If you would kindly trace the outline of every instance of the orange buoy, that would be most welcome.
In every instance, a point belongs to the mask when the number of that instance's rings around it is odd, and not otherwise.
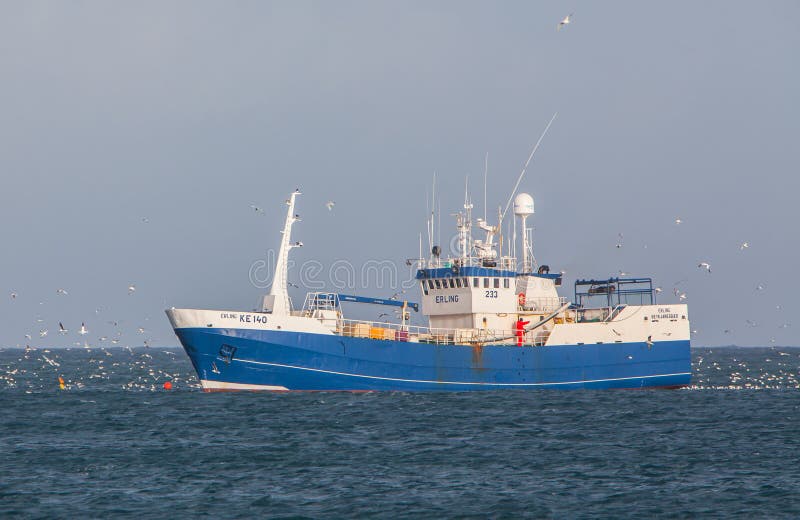
[[[66,389],[65,388],[65,383],[63,377],[60,376],[58,377],[59,387],[62,390]]]
[[[163,383],[163,388],[166,390],[171,390],[172,388],[172,383],[169,381],[167,381]]]

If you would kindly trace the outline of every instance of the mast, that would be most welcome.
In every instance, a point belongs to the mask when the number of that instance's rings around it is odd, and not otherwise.
[[[468,176],[465,180],[465,185],[464,214],[458,213],[457,225],[459,236],[462,266],[467,265],[467,259],[468,259],[471,247],[471,211],[473,207],[469,198]]]
[[[288,208],[284,228],[281,232],[282,237],[271,288],[270,289],[269,295],[274,296],[273,308],[272,310],[273,314],[289,314],[291,309],[287,286],[288,282],[288,259],[289,251],[293,248],[302,246],[302,242],[291,243],[291,230],[293,223],[300,220],[299,216],[294,213],[295,198],[302,193],[297,188],[286,201]]]

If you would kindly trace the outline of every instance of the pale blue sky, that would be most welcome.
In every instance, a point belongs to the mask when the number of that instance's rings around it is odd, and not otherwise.
[[[800,307],[793,293],[795,266],[800,264],[798,188],[800,4],[793,2],[533,2],[136,2],[24,2],[0,2],[0,170],[1,174],[0,345],[38,344],[68,344],[80,338],[55,334],[60,320],[73,331],[86,321],[92,342],[116,332],[107,321],[120,320],[123,344],[177,345],[162,311],[165,305],[231,309],[252,308],[262,291],[249,283],[249,267],[278,244],[287,193],[302,187],[295,237],[305,243],[295,260],[335,261],[402,260],[417,253],[418,234],[424,230],[425,197],[434,171],[440,176],[443,225],[462,202],[465,175],[476,186],[472,198],[480,202],[484,153],[490,152],[490,205],[504,203],[533,143],[554,111],[560,113],[521,187],[536,198],[536,255],[540,262],[567,271],[567,297],[575,276],[600,277],[623,271],[654,278],[664,289],[661,301],[670,302],[675,281],[688,297],[696,344],[797,345]],[[556,32],[556,23],[574,11],[572,25]],[[387,296],[391,291],[365,287],[358,293]],[[712,263],[711,275],[696,268],[700,260]],[[265,207],[265,216],[255,215],[249,204]],[[330,198],[337,202],[331,213],[323,205]],[[292,291],[297,304],[306,291]]]

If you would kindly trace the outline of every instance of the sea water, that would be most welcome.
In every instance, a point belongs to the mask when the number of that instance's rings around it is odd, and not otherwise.
[[[237,393],[203,394],[184,352],[174,349],[0,349],[0,516],[81,518],[282,517],[333,518],[353,517],[494,518],[541,517],[565,518],[638,517],[799,518],[800,510],[800,348],[693,348],[693,386],[683,390],[516,391],[428,394],[388,393]]]

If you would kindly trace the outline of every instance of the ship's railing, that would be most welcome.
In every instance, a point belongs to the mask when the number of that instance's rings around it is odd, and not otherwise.
[[[503,270],[517,271],[518,267],[516,257],[503,256],[498,258],[482,258],[478,256],[469,256],[464,259],[460,257],[452,257],[444,259],[438,258],[430,260],[426,259],[420,259],[410,260],[416,262],[418,268],[438,268],[458,266],[491,267]]]
[[[303,307],[303,310],[308,312],[318,310],[339,310],[339,299],[337,293],[323,292],[309,292],[306,296]]]
[[[517,330],[497,329],[457,329],[437,328],[382,322],[341,319],[337,321],[336,333],[343,336],[392,341],[399,341],[445,345],[519,344]],[[527,346],[543,345],[549,335],[549,330],[539,329],[524,333],[521,344]]]

